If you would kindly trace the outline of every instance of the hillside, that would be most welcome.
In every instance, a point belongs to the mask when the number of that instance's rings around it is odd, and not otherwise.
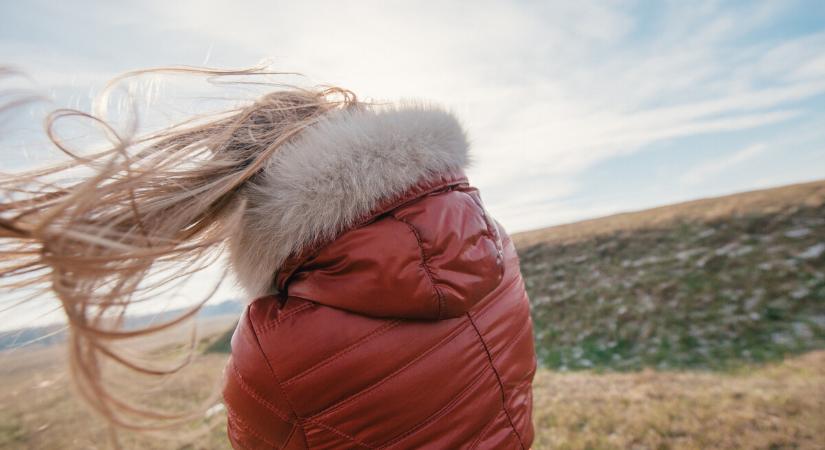
[[[696,201],[544,229],[515,235],[527,287],[533,305],[537,350],[544,366],[561,369],[607,368],[636,369],[646,366],[662,368],[726,368],[745,362],[774,360],[787,354],[825,347],[825,181]]]
[[[818,206],[825,202],[825,180],[758,190],[711,198],[707,198],[653,208],[640,211],[621,213],[603,217],[513,234],[513,239],[517,247],[523,249],[535,244],[554,244],[571,243],[619,232],[628,232],[633,230],[668,227],[681,222],[708,222],[750,215],[767,215],[780,212],[794,207]]]

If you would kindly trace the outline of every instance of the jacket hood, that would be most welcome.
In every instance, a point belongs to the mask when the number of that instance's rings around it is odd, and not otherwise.
[[[467,138],[464,129],[453,114],[437,106],[421,103],[407,102],[390,106],[371,106],[360,109],[334,111],[305,130],[293,141],[283,146],[241,192],[246,201],[241,232],[231,238],[229,244],[231,266],[242,288],[253,298],[273,293],[275,275],[290,256],[333,239],[362,221],[382,205],[402,196],[415,186],[446,173],[462,173],[469,163]]]

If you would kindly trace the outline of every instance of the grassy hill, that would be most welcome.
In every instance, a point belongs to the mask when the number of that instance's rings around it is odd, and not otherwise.
[[[787,354],[825,347],[825,181],[816,182],[692,202],[565,225],[515,235],[527,287],[531,297],[538,355],[545,366],[557,369],[637,369],[647,366],[662,368],[728,368],[742,363],[775,360]]]

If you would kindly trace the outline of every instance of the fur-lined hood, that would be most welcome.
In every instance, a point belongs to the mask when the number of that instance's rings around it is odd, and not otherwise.
[[[279,149],[262,171],[242,191],[247,204],[242,220],[242,231],[230,240],[230,257],[233,270],[243,289],[253,298],[272,293],[274,276],[287,258],[308,246],[333,239],[384,202],[400,195],[419,182],[442,173],[465,170],[469,163],[468,142],[464,129],[454,115],[437,106],[417,103],[403,103],[392,106],[374,106],[363,109],[335,111],[304,131],[292,142]]]

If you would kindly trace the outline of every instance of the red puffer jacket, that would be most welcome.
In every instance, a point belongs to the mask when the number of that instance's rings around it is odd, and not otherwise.
[[[304,132],[299,140],[279,153],[246,193],[249,205],[244,219],[245,233],[230,246],[235,273],[251,294],[271,293],[251,302],[234,333],[224,392],[228,415],[228,434],[234,448],[331,449],[353,448],[526,449],[532,444],[531,391],[535,362],[529,307],[514,246],[500,225],[486,213],[478,193],[466,180],[467,146],[463,131],[453,116],[433,107],[409,105],[395,108],[340,113]],[[299,227],[289,228],[293,220],[303,220]]]

